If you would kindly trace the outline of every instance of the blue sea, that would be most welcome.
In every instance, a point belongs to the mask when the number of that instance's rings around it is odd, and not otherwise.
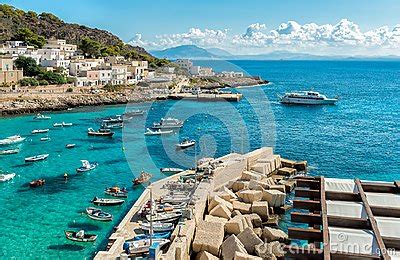
[[[170,101],[102,107],[80,108],[64,112],[48,113],[52,118],[46,121],[34,121],[32,115],[4,118],[0,119],[0,138],[20,134],[27,138],[25,142],[19,145],[20,153],[14,155],[0,156],[0,170],[17,173],[17,177],[6,183],[0,183],[0,202],[2,213],[0,220],[0,258],[90,258],[99,250],[104,249],[108,236],[140,194],[144,187],[133,188],[130,181],[143,170],[154,173],[154,180],[165,177],[159,173],[159,167],[174,167],[189,168],[193,166],[196,159],[207,156],[217,157],[230,152],[246,152],[265,145],[273,146],[276,153],[293,160],[308,160],[311,174],[332,177],[391,181],[400,179],[400,129],[399,125],[400,95],[400,62],[342,61],[198,61],[200,65],[212,66],[216,71],[240,69],[251,75],[257,75],[272,82],[262,86],[233,90],[243,94],[243,99],[238,103],[220,102]],[[90,200],[95,196],[105,197],[103,188],[115,185],[129,188],[129,197],[123,205],[105,209],[114,215],[112,223],[99,223],[82,214],[86,207],[91,206]],[[302,106],[285,106],[277,102],[277,95],[294,90],[312,89],[328,95],[341,97],[337,105],[316,107]],[[101,119],[135,109],[143,109],[147,113],[142,117],[136,117],[127,123],[123,130],[116,130],[113,138],[88,137],[86,132],[89,127],[98,128]],[[185,120],[184,128],[164,138],[143,135],[145,129],[161,118],[170,116]],[[81,244],[66,240],[63,231],[70,229],[84,229],[99,236],[95,243]],[[79,174],[75,171],[83,158],[100,164],[94,171]],[[176,150],[174,145],[185,137],[197,139],[197,146],[185,151]],[[47,160],[30,164],[24,163],[24,158],[43,153],[51,154]],[[28,187],[28,182],[39,178],[46,178],[46,185],[33,189]],[[73,122],[73,127],[52,128],[53,122]],[[31,135],[32,129],[50,128],[49,134]],[[75,149],[65,149],[67,143],[76,143]],[[51,141],[41,142],[40,137],[49,136]],[[63,173],[68,173],[69,180],[64,182]]]

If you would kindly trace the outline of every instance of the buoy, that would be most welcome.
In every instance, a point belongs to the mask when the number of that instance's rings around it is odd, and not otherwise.
[[[68,174],[66,173],[64,173],[64,180],[67,180],[68,178]]]

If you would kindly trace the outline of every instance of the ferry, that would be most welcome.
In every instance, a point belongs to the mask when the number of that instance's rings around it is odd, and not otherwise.
[[[287,93],[286,92],[284,96],[277,96],[279,97],[279,101],[283,104],[290,104],[311,105],[334,105],[338,100],[338,98],[329,98],[324,95],[320,94],[319,92],[311,91],[296,91],[298,92],[293,92]]]
[[[180,128],[182,127],[184,122],[174,118],[170,118],[170,117],[168,118],[161,118],[160,122],[157,122],[153,124],[153,128],[156,129],[171,129]]]

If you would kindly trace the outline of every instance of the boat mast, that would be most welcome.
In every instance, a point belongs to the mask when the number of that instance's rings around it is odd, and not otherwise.
[[[151,182],[149,186],[150,190],[150,231],[149,229],[150,237],[150,247],[152,246],[153,228],[153,200],[152,191]]]

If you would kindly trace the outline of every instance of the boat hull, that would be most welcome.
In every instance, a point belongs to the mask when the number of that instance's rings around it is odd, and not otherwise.
[[[87,234],[83,235],[85,236],[81,238],[75,237],[75,236],[77,232],[71,231],[65,231],[65,235],[67,239],[77,242],[93,242],[97,239],[97,235]]]
[[[337,99],[328,99],[320,100],[312,99],[294,98],[287,98],[283,97],[280,101],[282,104],[286,104],[291,105],[289,104],[298,105],[334,105],[337,101]]]

